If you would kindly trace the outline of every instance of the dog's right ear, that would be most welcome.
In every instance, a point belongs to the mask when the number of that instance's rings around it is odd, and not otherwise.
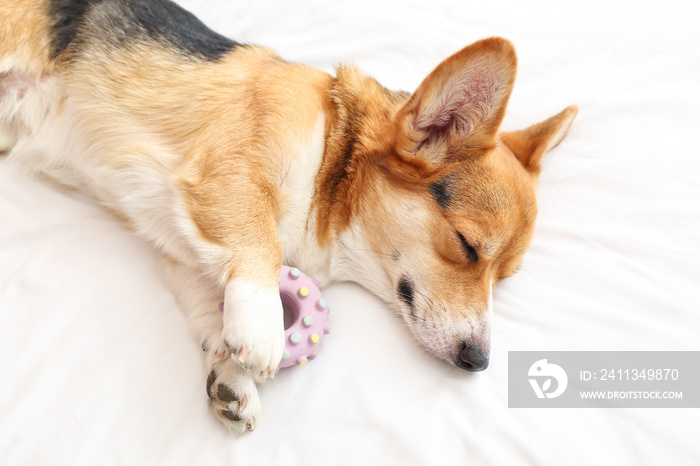
[[[495,37],[476,42],[443,61],[421,84],[417,90],[396,116],[397,136],[395,147],[398,154],[405,160],[434,169],[460,160],[494,146],[496,134],[504,115],[516,74],[517,60],[513,45],[505,39]]]

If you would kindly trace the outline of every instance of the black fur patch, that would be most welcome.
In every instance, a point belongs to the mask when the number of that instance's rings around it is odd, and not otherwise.
[[[431,184],[429,188],[435,200],[441,208],[445,209],[449,208],[452,202],[454,194],[452,191],[451,186],[448,179],[444,178]]]
[[[77,31],[90,5],[103,0],[50,0],[49,5],[49,14],[53,21],[53,28],[51,40],[51,58],[55,59],[68,47],[75,37]]]
[[[225,37],[213,31],[206,26],[192,14],[169,0],[130,0],[127,1],[136,21],[147,31],[150,37],[171,45],[182,52],[200,55],[210,60],[216,60],[240,44]]]
[[[402,276],[399,281],[397,287],[397,294],[400,300],[407,304],[412,310],[414,307],[414,285],[407,276]]]
[[[164,46],[173,48],[179,52],[189,56],[193,55],[209,60],[217,60],[240,44],[213,31],[206,26],[193,15],[169,0],[49,0],[49,10],[53,23],[52,46],[52,57],[56,58],[67,49],[80,33],[84,26],[100,33],[87,37],[83,40],[86,46],[99,39],[105,40],[113,44],[121,44],[132,41],[156,41]],[[101,11],[99,15],[91,15],[91,10],[98,7]]]

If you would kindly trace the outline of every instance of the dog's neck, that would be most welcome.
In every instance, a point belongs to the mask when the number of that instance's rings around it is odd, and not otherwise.
[[[323,160],[316,182],[316,193],[313,204],[314,210],[317,217],[316,232],[321,245],[333,244],[338,235],[349,228],[355,216],[361,215],[362,201],[365,191],[365,184],[370,182],[376,168],[375,158],[385,152],[388,138],[387,131],[400,103],[407,99],[403,94],[391,92],[353,67],[339,67],[329,94],[329,104],[326,117],[327,131]]]
[[[365,219],[373,214],[368,208],[372,203],[364,199],[375,190],[367,189],[381,173],[376,159],[387,152],[389,144],[393,143],[391,132],[393,117],[409,95],[387,90],[376,81],[352,67],[339,67],[329,93],[329,102],[326,118],[326,137],[323,159],[316,182],[316,192],[312,207],[309,228],[314,227],[319,247],[330,252],[330,263],[327,271],[321,271],[321,275],[328,275],[331,280],[359,281],[362,285],[379,294],[374,288],[384,281],[382,267],[366,241],[362,230],[356,220],[362,215]]]

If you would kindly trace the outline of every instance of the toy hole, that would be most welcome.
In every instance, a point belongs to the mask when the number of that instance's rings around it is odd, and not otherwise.
[[[286,330],[290,328],[299,318],[300,311],[297,303],[293,296],[286,293],[281,293],[280,295],[283,308],[284,324],[284,329]]]

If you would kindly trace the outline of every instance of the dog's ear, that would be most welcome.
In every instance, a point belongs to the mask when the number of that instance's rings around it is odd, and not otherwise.
[[[406,160],[421,161],[433,169],[457,161],[474,153],[493,147],[496,133],[504,115],[516,74],[517,60],[513,45],[505,39],[495,37],[476,42],[448,58],[429,74],[409,100],[396,115],[397,133],[396,150]]]
[[[540,164],[542,156],[558,145],[567,133],[578,112],[578,108],[571,105],[558,114],[546,120],[519,131],[501,133],[502,140],[508,146],[525,168],[534,175],[538,175],[540,170]]]

